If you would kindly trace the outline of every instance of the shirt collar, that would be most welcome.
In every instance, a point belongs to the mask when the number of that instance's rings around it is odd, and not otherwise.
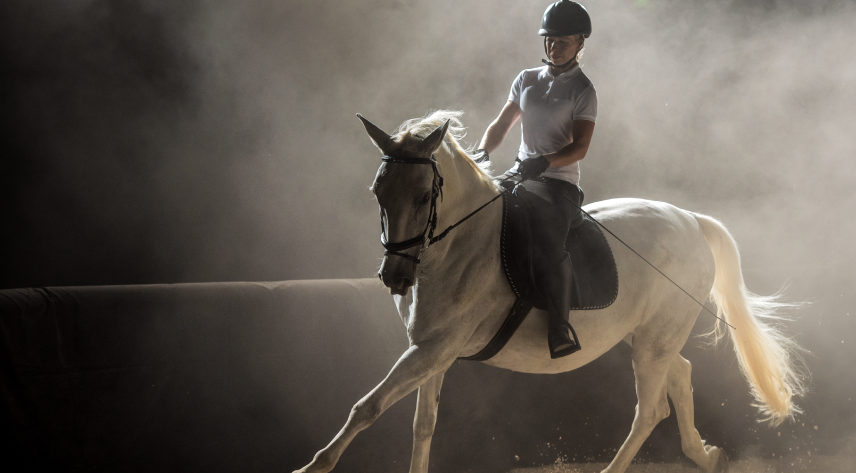
[[[550,66],[546,65],[542,66],[542,72],[538,75],[542,78],[546,77],[557,78],[566,81],[574,77],[580,73],[581,69],[578,62],[571,67],[571,68],[557,76],[553,76],[550,71]]]

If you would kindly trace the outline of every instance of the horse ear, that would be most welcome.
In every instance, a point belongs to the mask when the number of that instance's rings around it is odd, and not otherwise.
[[[375,125],[366,119],[360,114],[358,112],[357,116],[362,122],[368,134],[372,139],[376,145],[382,152],[386,153],[386,149],[392,144],[391,136]]]
[[[450,121],[447,119],[443,125],[439,126],[426,137],[422,141],[422,148],[424,153],[429,154],[433,154],[442,142],[447,131]]]

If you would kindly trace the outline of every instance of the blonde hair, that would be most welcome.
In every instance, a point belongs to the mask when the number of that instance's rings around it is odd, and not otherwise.
[[[584,34],[580,34],[576,36],[579,36],[581,43],[581,47],[579,51],[577,53],[575,58],[577,62],[581,64],[581,60],[583,56],[585,48],[585,36]]]

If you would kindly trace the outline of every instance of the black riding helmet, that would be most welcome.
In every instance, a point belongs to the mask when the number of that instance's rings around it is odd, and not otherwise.
[[[561,0],[552,4],[546,9],[542,19],[541,28],[538,35],[545,36],[569,36],[579,34],[583,34],[585,38],[589,37],[592,30],[591,19],[585,8],[579,3],[568,0]]]
[[[547,51],[546,36],[552,36],[557,37],[581,34],[587,39],[590,35],[592,30],[591,19],[585,8],[579,3],[568,0],[560,0],[548,6],[542,18],[541,28],[538,35],[545,36],[544,45],[546,55]],[[562,69],[576,60],[576,56],[564,64],[558,65],[554,64],[548,60],[542,59],[543,63],[549,66],[555,66]]]

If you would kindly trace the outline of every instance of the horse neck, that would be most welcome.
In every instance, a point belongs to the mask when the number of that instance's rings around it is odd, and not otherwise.
[[[443,320],[456,317],[460,308],[449,295],[462,293],[467,287],[478,286],[484,294],[496,293],[490,290],[492,284],[503,284],[504,280],[499,261],[500,247],[497,232],[501,231],[502,213],[502,202],[493,202],[451,231],[444,239],[432,246],[422,254],[422,265],[413,294],[416,301],[424,301],[413,305],[414,314],[420,314],[416,318],[430,323],[442,324]],[[438,224],[435,236],[471,213],[498,195],[499,190],[467,161],[467,157],[459,155],[453,145],[449,145],[451,155],[442,150],[437,154],[438,168],[444,178],[443,199],[438,208]],[[467,298],[472,304],[475,299]]]
[[[478,171],[474,167],[467,157],[461,155],[453,144],[448,144],[438,154],[438,167],[444,179],[443,197],[439,207],[438,216],[438,228],[442,230],[455,223],[498,194],[498,189]]]
[[[444,179],[443,198],[438,204],[438,222],[434,237],[453,225],[460,222],[471,213],[497,196],[499,192],[497,187],[469,162],[469,158],[460,155],[454,145],[448,145],[448,153],[445,148],[437,154],[438,168]],[[454,274],[453,266],[459,265],[465,261],[484,257],[486,242],[499,241],[489,237],[500,230],[502,203],[495,202],[489,205],[452,230],[443,240],[429,249],[425,254],[432,278],[436,280],[438,275],[450,276]]]

